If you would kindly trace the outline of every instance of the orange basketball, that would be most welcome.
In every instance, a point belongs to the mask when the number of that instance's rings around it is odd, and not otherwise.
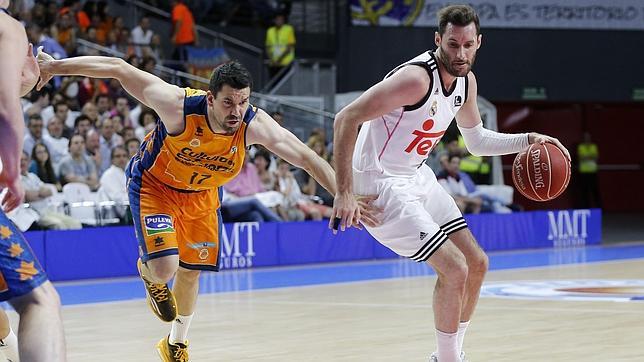
[[[570,162],[559,148],[549,142],[544,144],[532,144],[525,150],[517,154],[512,167],[512,175],[514,184],[517,190],[524,196],[529,199],[536,201],[549,201],[559,196],[567,187],[570,179],[571,171],[571,167]]]

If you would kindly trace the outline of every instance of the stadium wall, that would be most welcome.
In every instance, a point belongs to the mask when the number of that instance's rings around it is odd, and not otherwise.
[[[221,268],[226,269],[241,269],[258,267],[296,265],[300,264],[396,258],[395,254],[377,242],[365,231],[352,229],[334,236],[327,227],[327,222],[309,222],[261,223],[256,222],[225,224],[225,232],[221,245]],[[138,253],[137,243],[131,226],[103,228],[92,228],[76,231],[45,231],[27,232],[26,236],[52,281],[58,281],[135,276]],[[568,247],[599,244],[601,239],[601,209],[579,209],[529,212],[499,215],[493,214],[467,215],[466,220],[481,246],[487,251],[509,250],[552,247]]]

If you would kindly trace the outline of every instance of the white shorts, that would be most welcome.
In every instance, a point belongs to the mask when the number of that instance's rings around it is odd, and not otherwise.
[[[440,186],[432,170],[428,166],[422,165],[414,177],[401,177],[385,176],[379,173],[354,171],[354,193],[360,195],[379,195],[374,204],[383,209],[380,227],[365,227],[378,241],[400,255],[419,262],[425,261],[448,239],[448,235],[454,232],[467,227],[466,223],[453,198]]]

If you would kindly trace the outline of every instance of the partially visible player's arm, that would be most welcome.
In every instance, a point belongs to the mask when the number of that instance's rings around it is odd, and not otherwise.
[[[457,124],[465,142],[466,147],[470,153],[476,156],[492,156],[516,153],[521,151],[533,143],[542,143],[549,142],[554,144],[562,150],[566,156],[570,159],[569,151],[555,138],[535,133],[525,133],[511,134],[501,133],[489,130],[483,127],[477,103],[477,84],[475,75],[471,71],[468,75],[468,91],[467,100],[456,115]]]
[[[316,180],[327,190],[332,194],[336,192],[335,177],[334,171],[328,163],[303,143],[289,131],[282,127],[265,112],[259,108],[256,118],[251,122],[247,131],[247,144],[260,144],[264,146],[272,152],[292,164],[304,170]]]
[[[362,123],[388,113],[395,109],[408,105],[414,105],[423,98],[429,90],[431,80],[426,70],[418,66],[406,66],[389,77],[373,86],[337,114],[334,121],[334,158],[338,191],[335,195],[334,208],[334,216],[341,219],[340,226],[342,230],[352,224],[356,224],[361,217],[353,196],[352,183],[352,160],[359,127]]]
[[[78,75],[96,78],[116,78],[128,93],[147,106],[155,110],[166,127],[169,133],[180,132],[183,128],[183,108],[184,90],[174,85],[169,84],[154,75],[141,70],[129,64],[120,58],[97,56],[85,56],[56,60],[47,54],[39,50],[37,58],[41,73],[41,81],[38,85],[39,89],[55,75]]]
[[[21,203],[24,196],[24,192],[20,184],[20,171],[19,165],[22,152],[24,132],[24,123],[20,101],[21,76],[25,60],[25,56],[18,56],[25,53],[27,45],[27,38],[23,28],[16,22],[3,20],[0,24],[0,70],[2,74],[0,78],[0,155],[3,165],[0,175],[0,190],[6,186],[10,189],[2,201],[0,206],[6,211],[12,210]]]

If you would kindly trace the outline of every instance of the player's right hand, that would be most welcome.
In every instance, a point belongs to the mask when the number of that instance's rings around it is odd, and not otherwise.
[[[6,180],[6,174],[2,173],[0,176],[0,191],[6,187],[7,191],[2,200],[0,205],[5,212],[9,212],[13,210],[20,205],[23,201],[25,192],[19,178],[12,180]]]
[[[55,60],[52,56],[44,52],[42,45],[38,49],[36,59],[38,63],[40,70],[40,80],[37,85],[37,90],[41,89],[51,80],[54,75],[52,68],[52,64]]]

